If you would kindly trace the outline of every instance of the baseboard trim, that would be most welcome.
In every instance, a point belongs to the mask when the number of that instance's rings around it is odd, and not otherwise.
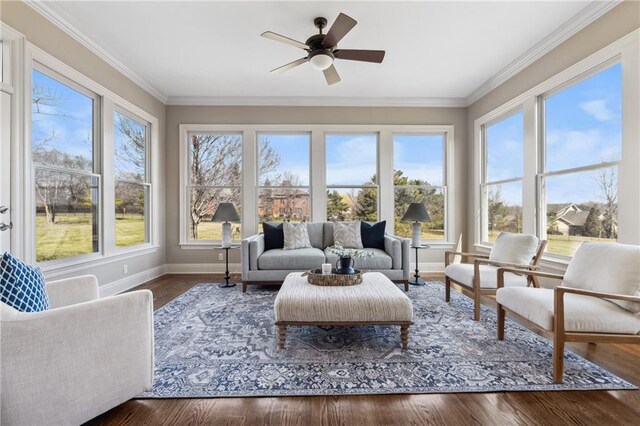
[[[162,265],[146,270],[112,282],[99,287],[100,298],[115,295],[136,287],[146,282],[162,276],[166,274],[166,265]]]

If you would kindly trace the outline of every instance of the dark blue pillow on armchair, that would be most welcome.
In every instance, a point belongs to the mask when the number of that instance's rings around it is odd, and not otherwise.
[[[263,224],[263,228],[265,247],[264,246],[265,251],[273,249],[282,249],[284,246],[284,239],[283,224],[273,225],[265,222]]]
[[[384,250],[384,239],[386,224],[386,220],[373,224],[373,225],[363,221],[361,223],[361,235],[362,243],[364,248],[374,248]]]

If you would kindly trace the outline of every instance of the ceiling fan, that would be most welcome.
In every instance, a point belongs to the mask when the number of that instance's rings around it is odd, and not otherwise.
[[[382,50],[361,50],[337,49],[337,43],[358,23],[354,19],[341,12],[327,33],[323,35],[323,30],[327,25],[327,19],[320,17],[314,18],[314,25],[319,29],[319,33],[309,37],[305,43],[300,42],[279,34],[269,31],[264,32],[260,36],[273,40],[288,44],[302,49],[308,52],[307,56],[272,70],[270,72],[281,73],[308,62],[316,69],[322,70],[328,85],[332,85],[341,81],[333,63],[335,59],[339,59],[378,63],[382,63],[386,52]]]

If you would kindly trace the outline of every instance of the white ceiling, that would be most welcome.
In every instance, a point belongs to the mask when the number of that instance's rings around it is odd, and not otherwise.
[[[170,2],[163,1],[121,2],[56,1],[45,4],[82,34],[171,100],[182,97],[265,98],[299,97],[304,98],[396,98],[400,99],[437,98],[466,98],[488,80],[583,10],[590,3],[585,1],[475,2]],[[305,64],[282,75],[270,74],[268,70],[305,56],[302,50],[259,37],[262,32],[270,30],[303,42],[316,31],[312,21],[315,16],[326,16],[330,25],[340,11],[358,20],[358,24],[340,43],[341,48],[385,49],[387,53],[381,65],[346,61],[335,62],[343,82],[327,87],[321,72]]]

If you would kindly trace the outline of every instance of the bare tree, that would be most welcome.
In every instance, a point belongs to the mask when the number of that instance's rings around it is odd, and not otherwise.
[[[604,168],[599,170],[598,174],[596,178],[600,191],[600,195],[604,203],[602,227],[605,238],[616,238],[617,233],[615,219],[617,215],[617,178],[615,169],[611,168]]]
[[[126,175],[131,172],[127,166],[129,164],[133,165],[136,169],[145,169],[146,139],[146,130],[144,126],[132,119],[122,114],[116,114],[115,121],[115,125],[118,131],[126,138],[126,142],[115,151],[116,169],[119,175]]]

